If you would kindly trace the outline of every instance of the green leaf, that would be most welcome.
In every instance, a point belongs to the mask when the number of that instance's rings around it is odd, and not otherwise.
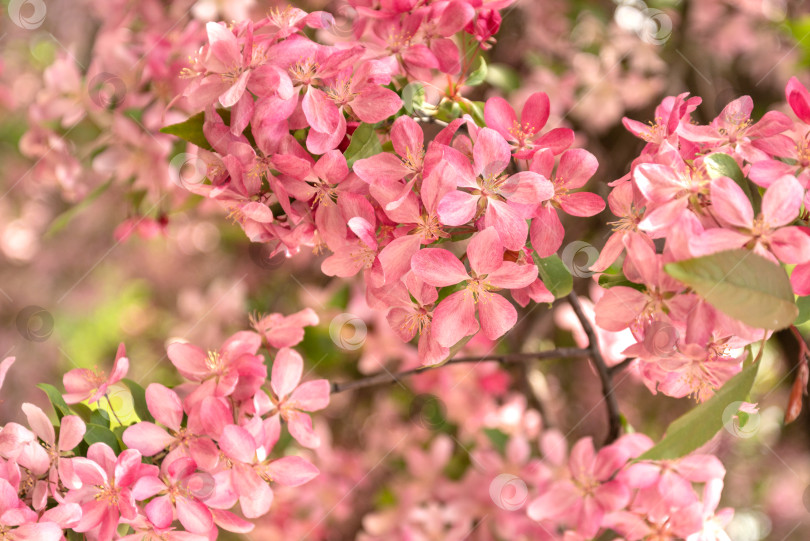
[[[53,406],[57,416],[60,420],[64,415],[70,415],[73,413],[67,403],[65,402],[61,392],[52,385],[44,383],[41,383],[36,386],[44,391],[47,395],[50,401]]]
[[[161,128],[160,132],[178,137],[194,144],[204,149],[209,150],[213,149],[203,134],[204,113],[202,112],[187,119],[186,121]]]
[[[82,534],[78,532],[73,531],[75,530],[68,529],[66,532],[66,536],[68,541],[85,541],[86,537]]]
[[[509,437],[507,434],[496,428],[484,428],[483,431],[484,433],[498,452],[502,455],[506,454],[505,453],[506,447]]]
[[[426,94],[424,86],[421,83],[413,82],[408,84],[402,89],[401,96],[405,110],[410,116],[415,110],[419,111],[423,109]]]
[[[534,261],[539,270],[539,274],[543,282],[555,298],[563,297],[569,294],[573,288],[573,278],[561,259],[555,254],[545,258],[540,258],[534,252]]]
[[[96,409],[92,411],[89,421],[89,425],[90,424],[96,425],[108,428],[110,427],[110,416],[105,410],[101,409]]]
[[[352,167],[356,160],[367,158],[380,153],[382,150],[378,137],[372,124],[361,123],[351,136],[350,143],[344,154],[349,167]]]
[[[472,70],[464,83],[467,86],[475,86],[479,85],[486,80],[488,69],[485,59],[479,55],[473,63]]]
[[[153,422],[154,420],[147,406],[144,388],[134,381],[129,379],[122,379],[121,381],[128,387],[131,393],[135,411],[141,421]]]
[[[645,291],[645,286],[629,281],[623,274],[619,273],[620,274],[601,274],[599,277],[598,282],[600,286],[606,289],[613,287],[620,286],[629,287],[641,291]]]
[[[796,303],[799,310],[799,313],[794,322],[794,325],[801,325],[807,322],[810,318],[810,295],[805,297],[801,297],[796,300]]]
[[[89,445],[96,443],[104,443],[111,447],[116,454],[119,454],[121,450],[118,439],[114,433],[107,427],[95,424],[87,424],[87,430],[84,437],[84,441]]]
[[[792,324],[798,314],[789,278],[781,266],[745,249],[736,249],[664,265],[666,272],[676,279],[688,285],[700,296],[720,311],[752,327],[773,330],[779,330]]]
[[[73,404],[71,408],[75,414],[79,416],[85,423],[89,423],[94,411],[95,410],[90,409],[86,404],[82,403]]]
[[[477,125],[481,127],[486,127],[486,122],[484,116],[484,112],[485,102],[474,101],[470,103],[470,113],[474,120]]]
[[[745,179],[741,169],[733,157],[723,153],[714,153],[704,158],[704,164],[709,175],[713,179],[723,176],[729,177],[744,189],[749,186],[745,183]]]
[[[732,179],[742,189],[754,208],[755,212],[759,212],[759,207],[761,204],[761,199],[758,192],[754,193],[752,192],[750,183],[746,180],[742,171],[734,158],[727,154],[721,153],[714,153],[704,158],[704,164],[710,178],[713,179],[724,176]]]
[[[739,373],[733,377],[708,400],[688,412],[671,423],[661,441],[639,457],[639,460],[662,460],[675,459],[686,455],[697,449],[709,441],[724,425],[724,412],[732,403],[746,401],[755,380],[760,362],[756,361],[750,364]]]
[[[51,237],[66,227],[80,212],[86,208],[109,188],[112,183],[112,178],[105,183],[97,187],[92,191],[82,200],[57,216],[50,224],[44,235],[46,239]]]
[[[520,87],[520,76],[516,70],[507,64],[494,63],[488,65],[486,79],[489,84],[507,92],[515,90]]]

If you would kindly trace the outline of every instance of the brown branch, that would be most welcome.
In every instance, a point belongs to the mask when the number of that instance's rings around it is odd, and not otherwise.
[[[611,372],[602,356],[595,330],[586,316],[576,293],[572,291],[567,297],[589,340],[589,351],[601,381],[603,394],[607,409],[609,427],[606,444],[611,443],[617,439],[620,433],[621,421],[618,405],[614,392],[612,376]]]
[[[331,388],[332,394],[380,385],[398,382],[403,378],[407,377],[452,364],[487,362],[498,362],[502,364],[523,363],[533,360],[547,360],[574,357],[586,357],[592,354],[591,349],[571,348],[561,348],[557,349],[533,353],[516,353],[499,356],[469,357],[460,357],[451,359],[445,363],[433,366],[425,366],[396,373],[384,372],[378,373],[361,379],[339,383],[332,383]]]

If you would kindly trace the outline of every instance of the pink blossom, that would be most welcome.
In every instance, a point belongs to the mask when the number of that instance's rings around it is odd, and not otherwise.
[[[270,346],[275,348],[292,347],[300,343],[304,337],[304,327],[317,325],[319,321],[317,314],[310,307],[296,313],[286,316],[276,313],[271,314],[261,317],[252,318],[252,327],[261,334]]]
[[[766,191],[762,199],[762,212],[755,217],[751,203],[741,188],[732,180],[726,177],[717,178],[712,182],[711,189],[713,214],[727,227],[707,229],[694,244],[695,250],[701,254],[712,253],[720,250],[749,247],[756,253],[773,260],[778,260],[787,263],[803,263],[810,259],[810,235],[802,228],[789,225],[798,217],[805,191],[793,176],[785,176],[773,183]]]
[[[300,384],[303,371],[303,360],[297,352],[288,348],[282,348],[277,354],[273,363],[270,383],[273,393],[272,400],[278,413],[286,422],[291,435],[303,446],[311,448],[317,447],[320,443],[319,437],[313,432],[311,418],[305,412],[314,412],[325,408],[329,405],[330,388],[329,383],[326,379],[312,380]]]
[[[9,370],[14,363],[16,359],[15,357],[6,357],[0,364],[0,389],[2,389],[3,384],[5,380],[7,374]]]
[[[591,438],[583,438],[573,446],[568,463],[570,477],[554,483],[537,498],[530,503],[527,509],[529,517],[537,521],[567,517],[580,535],[590,539],[597,534],[607,513],[621,509],[629,502],[631,493],[625,481],[620,478],[613,478],[616,473],[633,454],[624,445],[624,438],[596,452]]]
[[[394,147],[395,154],[384,152],[377,154],[368,158],[357,160],[353,167],[358,176],[370,184],[374,185],[395,182],[407,177],[422,173],[425,155],[424,142],[424,134],[418,123],[408,116],[401,116],[395,120],[391,128],[391,141]],[[408,194],[413,183],[409,181],[407,192]]]
[[[34,433],[39,437],[47,454],[48,462],[40,467],[30,468],[38,471],[42,469],[49,470],[48,480],[51,485],[52,490],[56,490],[60,481],[66,488],[78,488],[81,484],[74,471],[71,459],[66,457],[72,455],[71,451],[81,443],[86,430],[85,424],[77,415],[67,415],[61,418],[58,443],[52,423],[42,410],[33,404],[23,403],[22,408]],[[42,508],[36,504],[36,508]]]
[[[256,354],[261,345],[261,336],[254,332],[242,331],[231,336],[218,351],[205,352],[199,347],[186,343],[175,342],[168,346],[168,357],[180,373],[188,380],[199,383],[185,400],[192,406],[199,403],[205,396],[232,396],[239,401],[252,396],[266,378],[266,369],[262,357]]]
[[[530,230],[530,237],[532,241],[532,247],[540,257],[548,257],[557,251],[561,245],[564,237],[564,229],[557,213],[558,208],[573,216],[587,217],[595,215],[605,209],[605,201],[596,194],[583,191],[570,193],[571,190],[583,187],[596,171],[598,164],[595,157],[587,151],[580,149],[574,149],[563,152],[555,174],[551,174],[554,167],[554,156],[550,150],[543,150],[534,154],[530,166],[530,170],[550,180],[554,187],[554,196],[537,206]]]
[[[158,528],[169,528],[176,518],[185,529],[195,534],[211,534],[214,527],[213,517],[207,507],[189,490],[189,483],[197,470],[197,464],[190,458],[179,458],[173,461],[163,460],[161,467],[160,476],[144,476],[137,480],[132,488],[132,495],[137,502],[151,498],[144,510],[149,521]]]
[[[810,124],[810,93],[795,76],[789,79],[785,89],[786,98],[789,105],[798,118],[806,124]]]
[[[548,120],[550,107],[548,95],[542,92],[536,92],[530,96],[524,105],[520,120],[518,120],[514,110],[508,102],[502,98],[497,96],[488,99],[485,105],[484,114],[487,126],[495,130],[511,143],[515,158],[520,159],[530,159],[538,149],[547,148],[555,155],[559,154],[573,143],[574,135],[573,131],[567,128],[556,128],[541,136],[541,132]]]
[[[694,111],[703,100],[699,97],[687,98],[688,93],[683,93],[676,96],[665,97],[655,110],[655,123],[646,124],[625,117],[621,120],[625,128],[636,136],[647,142],[646,152],[657,151],[662,143],[671,139],[681,122],[688,122],[690,113]]]
[[[145,394],[148,408],[153,417],[166,428],[150,422],[144,421],[131,425],[123,432],[122,439],[127,446],[137,450],[144,456],[151,457],[168,448],[169,452],[164,461],[171,462],[182,457],[193,457],[197,463],[208,469],[214,468],[218,461],[216,445],[211,440],[203,435],[197,434],[182,425],[184,412],[181,400],[174,391],[158,383],[148,385]]]
[[[438,211],[442,223],[453,226],[463,225],[483,215],[484,227],[495,227],[507,249],[518,250],[524,246],[528,230],[526,219],[532,214],[530,209],[554,196],[554,186],[540,174],[530,171],[521,172],[510,176],[503,174],[510,161],[510,153],[506,142],[500,134],[490,128],[484,128],[480,132],[473,148],[474,163],[471,168],[468,160],[452,149],[445,150],[445,155],[456,167],[456,183],[461,190],[453,191],[444,196],[439,204]]]
[[[44,520],[39,523],[37,514],[25,506],[18,496],[17,491],[6,479],[0,478],[0,531],[7,539],[23,541],[60,541],[63,537],[62,528],[54,522]]]
[[[464,281],[464,288],[443,299],[434,311],[433,328],[437,342],[444,347],[451,347],[464,337],[476,333],[479,328],[479,322],[475,320],[476,304],[478,308],[480,324],[485,337],[493,340],[499,338],[517,322],[517,310],[503,297],[492,292],[501,289],[515,289],[529,286],[537,277],[537,268],[533,265],[520,265],[503,259],[504,248],[497,231],[491,226],[473,237],[467,248],[471,271],[467,271],[462,263],[448,250],[437,248],[429,248],[419,251],[412,259],[412,271],[426,283],[438,287],[452,286]]]
[[[129,361],[126,355],[125,345],[121,343],[118,348],[112,373],[108,378],[103,371],[94,371],[82,368],[73,369],[64,375],[63,382],[66,392],[64,398],[66,403],[73,404],[86,400],[90,403],[94,403],[107,394],[109,386],[113,385],[125,377],[129,367]]]
[[[792,121],[783,113],[776,111],[769,111],[759,121],[755,122],[750,118],[753,110],[753,100],[748,96],[744,96],[729,103],[718,116],[713,120],[709,126],[697,126],[687,123],[681,123],[676,132],[683,138],[689,141],[717,146],[724,144],[728,144],[744,158],[754,161],[767,157],[762,151],[757,149],[752,143],[753,139],[767,138],[776,135],[792,126]]]
[[[379,293],[386,305],[391,307],[387,315],[387,319],[394,332],[404,341],[408,342],[418,335],[418,352],[420,360],[426,365],[436,364],[446,359],[450,349],[440,345],[433,336],[432,327],[432,308],[438,297],[436,288],[426,284],[411,271],[402,280],[383,287]]]
[[[91,445],[87,453],[87,458],[79,457],[72,459],[75,473],[81,481],[83,487],[67,492],[66,501],[81,504],[82,516],[80,521],[73,529],[78,532],[93,532],[100,541],[109,541],[114,538],[120,519],[131,520],[137,516],[138,512],[130,487],[142,476],[157,476],[158,467],[141,463],[141,455],[137,450],[131,449],[125,450],[117,458],[112,449],[104,443],[96,443]]]
[[[224,428],[220,442],[224,454],[233,461],[230,477],[231,488],[239,495],[239,501],[243,514],[248,518],[255,518],[265,514],[273,501],[273,492],[268,483],[274,481],[287,486],[298,486],[307,482],[319,474],[317,468],[299,456],[289,456],[273,461],[268,461],[266,457],[275,442],[271,439],[268,444],[270,449],[260,445],[246,429],[235,425],[229,425]]]

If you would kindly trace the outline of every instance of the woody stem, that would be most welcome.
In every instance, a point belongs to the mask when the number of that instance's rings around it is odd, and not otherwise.
[[[331,390],[332,394],[386,384],[399,382],[403,378],[453,364],[488,362],[498,362],[503,364],[522,363],[534,360],[546,360],[577,357],[583,357],[591,355],[591,349],[571,348],[559,348],[553,350],[530,353],[516,353],[497,356],[471,357],[460,357],[451,359],[443,364],[432,366],[427,366],[394,373],[386,371],[371,375],[367,377],[352,381],[332,383]]]
[[[588,350],[596,368],[602,385],[602,392],[607,410],[609,427],[606,444],[612,443],[618,438],[621,428],[621,419],[617,401],[614,392],[613,380],[611,371],[608,367],[601,353],[596,332],[585,314],[578,296],[572,291],[567,297],[588,338],[589,344]]]

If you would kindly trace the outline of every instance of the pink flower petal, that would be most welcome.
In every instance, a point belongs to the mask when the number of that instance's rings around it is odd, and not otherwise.
[[[511,206],[506,202],[489,199],[484,218],[484,224],[487,228],[494,227],[497,231],[504,247],[510,250],[516,251],[521,250],[525,243],[529,230],[529,226],[525,219]]]
[[[461,191],[455,190],[446,194],[441,200],[438,206],[438,214],[440,219],[443,224],[453,226],[464,225],[474,218],[478,209],[478,203],[482,196],[480,196]]]
[[[509,146],[503,136],[494,130],[489,128],[483,128],[480,132],[473,148],[473,155],[475,167],[475,173],[484,177],[485,179],[494,178],[506,169],[511,159],[511,155]]]
[[[195,500],[181,496],[176,499],[176,510],[178,519],[185,529],[192,533],[203,534],[209,534],[214,526],[214,522],[210,511],[205,505]]]
[[[308,461],[298,456],[287,456],[274,461],[268,464],[266,469],[273,481],[285,486],[296,487],[304,484],[315,478],[319,474],[319,470]]]
[[[772,184],[766,191],[762,199],[762,214],[766,222],[771,228],[775,228],[792,223],[798,217],[805,191],[794,176],[783,176]]]
[[[82,440],[86,431],[86,427],[82,419],[75,415],[68,415],[63,417],[60,423],[60,427],[58,443],[58,451],[69,451],[74,449]]]
[[[418,251],[411,259],[411,267],[414,273],[428,284],[439,287],[454,285],[470,278],[464,266],[452,253],[447,250],[436,248],[429,248]]]
[[[485,336],[490,340],[494,340],[500,337],[513,327],[517,321],[517,312],[510,302],[502,296],[494,293],[485,292],[479,295],[478,301],[478,305],[481,328]]]
[[[338,127],[340,113],[335,105],[322,90],[309,86],[302,101],[302,109],[312,129],[318,132],[325,133],[333,133]]]
[[[418,123],[408,116],[400,116],[393,124],[391,130],[391,140],[398,155],[404,158],[411,156],[414,157],[423,152],[424,142],[424,134],[422,128]]]
[[[565,232],[555,208],[543,205],[538,210],[532,221],[529,233],[533,248],[541,258],[548,257],[556,252],[562,244]]]
[[[563,210],[570,215],[581,217],[588,217],[593,216],[601,212],[605,209],[605,202],[599,195],[589,192],[578,192],[569,194],[560,200],[560,205]]]
[[[236,425],[229,425],[224,428],[219,443],[223,453],[230,458],[239,462],[250,463],[254,460],[256,448],[256,444],[254,439],[246,429]]]
[[[165,449],[175,441],[175,438],[162,428],[152,423],[146,422],[140,422],[127,428],[122,437],[125,444],[132,449],[136,449],[141,452],[144,456],[153,456]]]
[[[471,292],[466,289],[452,294],[440,302],[433,314],[432,330],[437,342],[444,347],[451,347],[465,337],[476,333],[479,329],[479,325],[475,317],[475,303]]]
[[[55,443],[55,433],[54,428],[50,421],[43,411],[38,407],[29,403],[23,403],[22,409],[26,416],[30,427],[35,434],[42,440],[47,443],[51,444]]]
[[[497,270],[503,264],[503,256],[504,250],[498,233],[494,227],[488,227],[473,236],[467,247],[467,255],[472,269],[478,274],[488,274]]]
[[[145,396],[149,411],[156,420],[170,429],[176,431],[180,429],[183,417],[183,406],[181,400],[174,391],[159,383],[153,383],[148,386],[145,392]]]
[[[740,187],[731,179],[727,177],[719,177],[712,182],[710,190],[711,191],[712,209],[717,216],[725,222],[731,225],[743,228],[750,228],[754,219],[753,210],[750,202]]]
[[[310,412],[324,409],[328,406],[330,398],[330,383],[325,379],[319,379],[310,381],[303,383],[294,390],[290,396],[290,403],[297,409]]]
[[[317,448],[320,444],[320,438],[314,432],[312,428],[312,421],[310,416],[305,413],[293,410],[288,412],[286,419],[288,423],[288,428],[291,436],[303,446],[309,448]]]
[[[174,365],[178,372],[186,378],[195,381],[199,381],[207,375],[208,369],[206,365],[207,355],[203,350],[196,346],[185,343],[176,342],[170,344],[167,349],[167,353],[169,358]]]
[[[277,354],[273,363],[271,375],[271,388],[278,398],[283,398],[289,395],[299,384],[303,371],[303,359],[297,351],[287,348],[282,348]]]
[[[513,289],[528,287],[536,281],[538,276],[538,268],[534,265],[519,264],[509,261],[504,261],[498,269],[487,276],[487,283],[498,288]],[[540,286],[545,289],[541,281]]]
[[[152,523],[159,528],[168,528],[173,521],[174,509],[170,498],[167,494],[153,499],[145,507],[145,511],[146,515]]]
[[[484,112],[485,121],[488,127],[494,129],[504,137],[512,138],[510,132],[517,120],[517,117],[514,110],[504,98],[495,96],[488,99],[485,104]]]

